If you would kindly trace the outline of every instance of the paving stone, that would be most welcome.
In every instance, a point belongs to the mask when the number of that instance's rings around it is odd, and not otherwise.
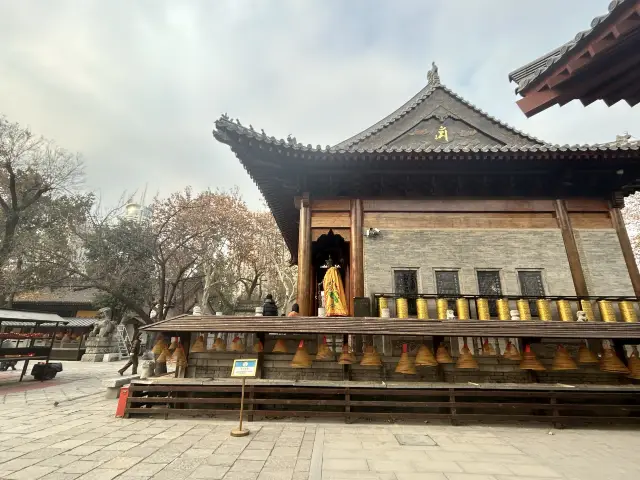
[[[11,460],[4,463],[0,464],[0,471],[17,471],[25,468],[34,464],[34,461],[31,459],[27,459],[19,457]]]
[[[294,472],[291,470],[275,470],[263,469],[258,476],[258,480],[291,480]]]
[[[354,458],[350,459],[342,459],[330,458],[328,459],[324,459],[322,465],[323,470],[334,470],[347,471],[351,470],[356,471],[358,470],[363,471],[369,471],[369,466],[365,459]]]
[[[85,456],[93,453],[103,448],[103,446],[95,445],[82,445],[69,450],[66,452],[68,455]]]
[[[265,468],[272,469],[289,469],[294,470],[297,461],[297,457],[293,456],[292,457],[280,456],[271,455],[268,459],[265,464]]]
[[[519,476],[540,477],[559,477],[562,476],[552,469],[548,467],[541,465],[507,465],[508,469],[515,475]]]
[[[174,469],[171,469],[167,467],[162,470],[153,476],[151,480],[183,480],[187,478],[192,472],[191,471],[187,472],[182,471]]]
[[[496,480],[496,477],[492,475],[486,474],[462,473],[447,473],[446,476],[448,480]]]
[[[292,479],[293,480],[309,480],[309,473],[307,472],[294,471],[294,473]]]
[[[239,459],[231,466],[231,471],[257,472],[260,472],[265,465],[265,462],[260,460],[245,460]]]
[[[262,441],[252,440],[247,447],[247,449],[258,450],[270,450],[275,446],[275,442]]]
[[[213,455],[206,458],[205,461],[206,464],[211,465],[230,466],[240,457],[237,455],[227,455],[214,453]]]
[[[58,468],[53,467],[33,465],[28,467],[14,472],[6,475],[4,474],[4,478],[12,480],[34,480],[39,479],[52,472]]]
[[[150,477],[154,475],[160,471],[168,465],[165,463],[150,463],[142,462],[134,465],[129,468],[126,472],[127,476],[133,476]]]
[[[173,469],[187,471],[192,471],[202,464],[205,463],[205,459],[199,458],[187,458],[179,457],[169,463],[168,468]]]
[[[295,465],[294,471],[297,472],[308,472],[310,469],[310,460],[298,459]]]
[[[74,480],[80,476],[80,474],[63,473],[58,471],[46,475],[39,480]]]
[[[60,469],[61,472],[68,473],[72,473],[83,474],[88,472],[99,467],[103,462],[95,461],[79,460],[65,466]]]
[[[275,447],[272,451],[271,455],[276,456],[297,456],[299,449],[296,447]]]
[[[226,480],[257,480],[259,473],[257,472],[233,472],[229,471],[223,478]]]
[[[240,454],[239,459],[244,460],[263,460],[261,461],[267,460],[270,454],[270,450],[260,450],[246,449]]]
[[[71,455],[59,455],[44,460],[37,463],[40,466],[45,466],[62,467],[79,460],[83,457]]]
[[[124,470],[104,469],[98,468],[77,478],[83,480],[111,480],[119,475],[124,472]]]
[[[467,462],[461,461],[457,463],[462,467],[464,471],[469,473],[484,474],[507,474],[511,472],[506,466],[498,463],[490,462]]]
[[[401,472],[396,474],[397,480],[450,480],[449,476],[442,473],[436,473],[432,472],[426,473],[425,472],[419,473],[411,473]]]
[[[189,475],[188,479],[223,479],[225,475],[229,469],[229,467],[224,466],[204,465],[200,465]]]
[[[145,458],[141,457],[130,457],[118,456],[101,465],[101,468],[110,469],[122,469],[126,470],[139,463]]]
[[[463,472],[462,468],[458,464],[454,462],[446,461],[429,460],[425,461],[412,461],[410,462],[413,466],[417,472],[435,472],[452,473]]]

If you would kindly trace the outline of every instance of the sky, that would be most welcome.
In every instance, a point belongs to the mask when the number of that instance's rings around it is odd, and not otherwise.
[[[115,204],[124,192],[163,196],[190,185],[195,190],[238,187],[251,207],[261,208],[260,193],[229,148],[212,139],[213,123],[223,112],[281,139],[291,134],[304,144],[333,145],[370,126],[404,103],[425,85],[432,60],[437,63],[442,83],[477,106],[513,126],[547,142],[566,144],[608,142],[626,131],[640,137],[640,110],[622,102],[608,109],[601,101],[585,108],[578,102],[551,108],[528,120],[516,105],[515,85],[508,81],[509,72],[550,51],[589,27],[592,18],[607,12],[607,0],[539,0],[525,4],[511,0],[200,0],[0,0],[0,113],[71,150],[80,152],[86,165],[86,188],[98,192],[104,205]]]

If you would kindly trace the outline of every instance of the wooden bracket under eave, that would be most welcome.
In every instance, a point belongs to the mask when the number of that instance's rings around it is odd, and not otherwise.
[[[294,198],[294,202],[295,208],[299,210],[302,206],[307,207],[309,206],[310,195],[307,191],[300,196],[295,196]]]

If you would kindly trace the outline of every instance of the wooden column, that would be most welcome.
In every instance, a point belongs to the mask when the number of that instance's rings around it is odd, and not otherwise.
[[[636,263],[631,243],[624,222],[620,209],[612,206],[610,209],[610,215],[620,243],[623,255],[628,271],[634,291],[636,297],[640,297],[640,272]]]
[[[350,314],[354,315],[353,307],[354,303],[352,298],[364,296],[364,274],[363,233],[363,205],[361,199],[353,199],[350,203],[350,290],[351,290],[349,302],[350,308]]]
[[[296,205],[300,211],[299,230],[298,261],[297,303],[299,304],[301,316],[309,316],[312,314],[310,306],[311,286],[311,220],[311,215],[309,197],[307,193],[302,197],[296,198]]]
[[[561,231],[570,269],[577,297],[584,297],[588,296],[588,291],[574,234],[568,213],[566,208],[566,204],[564,200],[554,200],[557,221]]]

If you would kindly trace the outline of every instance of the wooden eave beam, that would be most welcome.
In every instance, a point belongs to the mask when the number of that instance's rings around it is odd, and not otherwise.
[[[591,62],[594,58],[601,53],[616,45],[621,37],[629,34],[632,30],[640,28],[640,3],[635,3],[630,9],[619,16],[618,20],[604,30],[597,36],[589,41],[585,47],[578,51],[570,55],[568,59],[560,64],[551,73],[544,75],[543,79],[528,86],[527,91],[531,92],[535,91],[537,92],[552,89],[569,79],[572,78],[576,71],[584,67]]]

